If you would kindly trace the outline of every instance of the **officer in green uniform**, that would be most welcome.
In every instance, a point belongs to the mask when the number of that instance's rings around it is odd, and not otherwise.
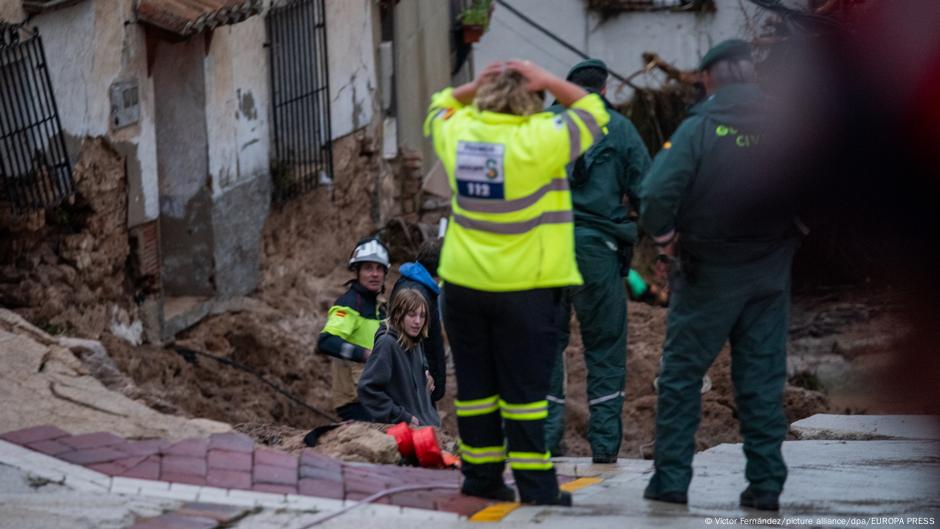
[[[788,429],[782,399],[786,376],[786,353],[791,263],[797,241],[792,205],[774,184],[772,164],[767,164],[767,133],[765,99],[755,82],[750,46],[739,39],[719,43],[703,57],[700,68],[708,99],[696,106],[660,152],[641,187],[641,226],[655,238],[663,260],[671,263],[671,297],[658,391],[655,449],[655,472],[643,495],[647,499],[686,504],[701,408],[700,387],[702,378],[725,343],[730,340],[735,399],[747,464],[745,474],[750,486],[740,495],[741,506],[776,511],[787,473],[780,449]]]
[[[567,289],[562,305],[558,350],[549,397],[549,414],[546,426],[547,447],[557,455],[564,430],[565,374],[564,352],[569,340],[570,311],[573,304],[580,325],[588,373],[587,388],[590,416],[587,435],[595,464],[616,462],[622,438],[621,416],[624,393],[626,362],[627,312],[624,284],[637,235],[636,225],[628,218],[630,206],[637,206],[640,180],[651,164],[649,153],[632,123],[613,109],[605,99],[610,116],[607,135],[569,167],[575,224],[575,254],[584,285]],[[567,80],[601,96],[605,96],[608,71],[603,60],[589,59],[573,66],[567,76]],[[550,110],[563,113],[564,107],[556,104]]]

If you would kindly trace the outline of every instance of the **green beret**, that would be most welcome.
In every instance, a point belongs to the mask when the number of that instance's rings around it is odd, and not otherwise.
[[[699,70],[703,71],[719,61],[731,59],[751,59],[751,46],[746,42],[740,39],[729,39],[719,43],[710,49],[701,60]]]
[[[587,68],[596,68],[602,70],[606,73],[609,73],[607,66],[601,59],[587,59],[576,64],[567,72],[566,80],[570,80],[572,76],[576,71]]]

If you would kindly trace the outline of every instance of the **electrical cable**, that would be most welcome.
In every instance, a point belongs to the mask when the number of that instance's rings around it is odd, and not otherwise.
[[[458,489],[461,485],[449,483],[432,483],[423,485],[405,485],[381,491],[367,497],[360,501],[350,505],[346,506],[335,512],[327,514],[304,526],[298,529],[309,529],[322,523],[369,504],[388,495],[404,492],[420,490],[441,489]]]
[[[189,363],[195,363],[195,356],[201,356],[235,368],[252,375],[279,393],[300,406],[316,414],[333,422],[341,422],[339,419],[307,403],[290,393],[280,386],[269,381],[256,371],[244,365],[230,359],[182,346],[174,346],[175,352],[181,356]]]
[[[497,3],[509,11],[528,24],[570,51],[574,53],[583,59],[590,59],[590,57],[579,49],[562,39],[515,8],[511,6],[504,0],[496,0]],[[608,69],[608,74],[622,82],[626,82],[626,78],[619,74]]]

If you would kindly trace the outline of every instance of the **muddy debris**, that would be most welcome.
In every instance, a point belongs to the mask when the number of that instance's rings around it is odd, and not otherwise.
[[[0,282],[0,306],[11,309],[50,334],[65,334],[97,340],[114,325],[116,319],[135,319],[137,310],[126,267],[130,253],[127,224],[127,196],[124,160],[104,139],[85,140],[73,172],[77,192],[68,201],[47,211],[12,217],[7,210],[0,211]]]
[[[323,434],[319,439],[313,450],[328,456],[345,461],[386,464],[397,464],[401,459],[396,442],[393,438],[385,433],[388,425],[353,421],[341,425]]]

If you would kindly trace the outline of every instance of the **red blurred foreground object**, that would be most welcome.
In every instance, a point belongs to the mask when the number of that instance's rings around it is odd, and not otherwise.
[[[445,467],[450,468],[461,468],[461,461],[459,457],[445,451],[442,451],[442,456],[443,462]]]
[[[401,422],[390,428],[385,432],[394,438],[397,444],[400,454],[405,458],[409,458],[415,456],[415,447],[412,432],[406,422]]]
[[[402,422],[389,428],[386,433],[395,439],[400,454],[406,459],[416,459],[421,466],[427,468],[460,468],[460,458],[442,450],[432,427],[428,427],[412,430],[407,423]]]
[[[438,468],[443,466],[443,462],[441,449],[438,443],[434,429],[431,427],[424,427],[413,432],[413,445],[419,462],[422,467],[431,468]]]

